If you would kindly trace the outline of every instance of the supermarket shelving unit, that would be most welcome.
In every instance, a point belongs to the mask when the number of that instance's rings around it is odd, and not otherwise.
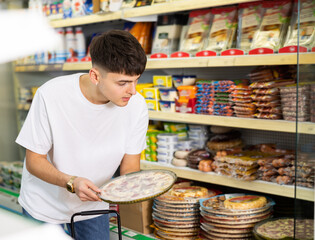
[[[296,53],[290,54],[279,54],[257,55],[203,57],[177,58],[155,59],[148,59],[146,70],[167,69],[198,68],[225,67],[237,67],[267,65],[271,66],[278,65],[315,64],[315,53],[303,53],[299,54],[299,59]],[[155,120],[188,123],[197,124],[227,126],[241,128],[279,132],[296,133],[297,128],[299,133],[311,135],[315,135],[315,123],[307,122],[302,122],[298,123],[281,120],[272,120],[252,119],[192,114],[157,112],[150,111],[149,116],[151,120]],[[310,201],[314,201],[314,189],[298,187],[296,192],[293,186],[280,185],[259,180],[250,182],[227,177],[212,173],[206,173],[196,170],[188,168],[182,168],[145,161],[141,161],[141,169],[166,169],[174,171],[180,177],[210,183],[282,196]],[[51,21],[51,26],[56,28],[92,24],[129,18],[174,12],[228,5],[246,2],[254,2],[250,0],[179,0],[171,2],[136,8],[126,9],[112,13],[98,14],[70,19],[59,20]],[[50,65],[19,65],[15,66],[15,72],[21,74],[30,72],[63,71],[83,71],[88,70],[91,66],[91,62],[81,62],[79,63],[69,63]],[[30,106],[26,105],[17,104],[17,109],[24,110],[28,110]]]

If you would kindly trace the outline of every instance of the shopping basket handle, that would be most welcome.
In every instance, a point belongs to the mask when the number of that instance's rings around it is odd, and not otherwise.
[[[71,234],[73,239],[75,239],[74,222],[74,217],[77,216],[82,216],[95,215],[99,215],[112,213],[116,214],[117,218],[118,234],[119,240],[122,240],[121,225],[120,220],[120,216],[118,212],[114,210],[93,210],[91,211],[85,211],[76,213],[72,215],[71,220]]]

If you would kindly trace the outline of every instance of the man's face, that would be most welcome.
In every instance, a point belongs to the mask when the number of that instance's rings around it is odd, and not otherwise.
[[[103,96],[105,101],[110,101],[114,104],[118,106],[123,107],[127,105],[131,97],[136,94],[136,86],[140,75],[132,76],[116,73],[107,72],[101,71],[99,75],[99,81],[97,85],[98,90],[100,95]]]

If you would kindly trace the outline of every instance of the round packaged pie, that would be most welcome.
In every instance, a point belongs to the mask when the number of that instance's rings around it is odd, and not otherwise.
[[[104,201],[111,203],[122,204],[132,203],[139,202],[151,199],[156,197],[168,191],[174,184],[177,178],[175,173],[171,171],[165,170],[143,170],[141,171],[135,172],[120,176],[121,177],[114,178],[105,183],[101,188],[100,198]]]
[[[199,215],[199,205],[193,206],[195,205],[189,206],[190,205],[183,207],[174,207],[164,206],[156,203],[158,202],[154,201],[153,208],[159,211],[171,212],[178,213],[198,213]]]
[[[199,232],[199,228],[197,227],[182,228],[166,227],[162,225],[156,223],[153,225],[155,225],[154,227],[165,231],[172,232],[186,232],[197,233]]]
[[[176,201],[175,203],[169,202],[163,202],[163,200],[159,200],[156,198],[155,197],[154,202],[155,204],[160,207],[170,208],[177,209],[187,209],[192,208],[200,210],[199,209],[199,201],[190,203],[188,202],[178,202]]]
[[[208,199],[204,199],[200,200],[200,205],[201,209],[207,212],[216,214],[231,215],[244,215],[258,213],[268,210],[271,206],[276,205],[272,199],[262,196],[258,195],[244,194],[223,194],[221,195],[215,196]]]
[[[270,240],[275,240],[273,239],[281,240],[285,240],[283,239],[289,240],[294,239],[303,240],[309,240],[314,239],[314,219],[298,219],[294,220],[293,218],[275,218],[271,219],[265,220],[256,224],[253,231],[254,234],[257,239]]]
[[[232,239],[237,238],[241,238],[252,237],[252,233],[251,232],[243,233],[236,233],[222,232],[218,232],[210,231],[204,227],[202,226],[201,225],[201,229],[205,232],[211,235],[212,236],[222,238],[228,238],[226,239],[234,238]]]
[[[225,237],[221,237],[215,236],[208,232],[203,231],[202,230],[200,234],[202,237],[202,239],[215,240],[225,240],[229,239],[238,240],[243,240],[252,239],[252,236],[248,237],[244,237],[238,238],[240,237],[235,237],[235,238],[230,236],[229,238]]]
[[[176,212],[162,211],[158,209],[153,206],[153,210],[155,213],[160,214],[166,217],[183,217],[181,218],[190,217],[199,217],[200,214],[199,211],[195,211],[189,212],[191,211],[181,212]]]
[[[199,203],[199,200],[204,198],[208,198],[214,196],[218,194],[218,192],[214,190],[210,190],[206,188],[199,186],[189,186],[187,187],[180,187],[172,188],[171,190],[164,194],[156,198],[159,201],[165,203],[180,204],[195,203]]]
[[[217,227],[207,224],[203,222],[201,222],[201,226],[208,231],[216,232],[221,233],[230,233],[234,234],[249,233],[252,231],[252,228],[245,228],[233,229],[221,227]]]
[[[194,215],[178,216],[170,216],[166,214],[162,213],[161,213],[154,211],[152,214],[153,216],[165,219],[177,221],[193,221],[197,220],[198,222],[199,218],[199,215]]]

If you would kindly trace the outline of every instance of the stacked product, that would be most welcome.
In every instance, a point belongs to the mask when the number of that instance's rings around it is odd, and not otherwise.
[[[233,107],[235,115],[238,117],[253,118],[255,113],[256,113],[256,107],[252,102],[251,96],[253,92],[251,88],[249,88],[248,84],[241,83],[241,84],[236,85],[235,89],[233,90],[231,95],[234,105]]]
[[[161,131],[159,131],[152,129],[154,130],[148,130],[146,136],[146,142],[147,146],[145,150],[145,160],[150,161],[157,161],[157,144],[158,138],[157,140],[157,135],[161,133]]]
[[[283,117],[285,120],[294,121],[309,121],[310,119],[310,85],[298,86],[295,85],[291,86],[281,87],[280,91],[281,93],[281,103],[282,107]]]
[[[212,126],[210,129],[212,133],[216,134],[215,135],[209,139],[209,140],[206,144],[207,150],[213,154],[214,155],[216,155],[217,151],[225,150],[228,149],[241,147],[243,146],[243,142],[241,138],[241,133],[232,129],[228,127]]]
[[[184,150],[178,150],[174,152],[174,159],[173,157],[171,164],[172,162],[172,165],[179,167],[186,167],[188,163],[187,158],[188,155],[190,151]]]
[[[154,199],[153,212],[152,214],[156,236],[163,239],[171,239],[192,240],[197,238],[199,231],[200,222],[199,207],[199,199],[206,198],[217,195],[216,191],[209,190],[203,187],[197,186],[184,186],[176,185],[166,193]]]
[[[189,125],[188,137],[193,140],[192,147],[192,148],[196,149],[200,149],[205,147],[205,144],[209,136],[209,132],[207,126],[203,125]]]
[[[197,91],[196,98],[197,96],[196,109],[196,113],[199,114],[209,114],[209,109],[208,111],[209,105],[211,106],[214,101],[214,86],[213,86],[211,81],[198,81],[196,85],[198,89]]]
[[[256,195],[236,194],[226,194],[224,195],[220,195],[206,199],[200,201],[201,227],[200,237],[203,239],[252,239],[252,231],[255,224],[265,219],[272,217],[274,201],[263,196]]]
[[[281,119],[282,117],[280,94],[279,87],[294,83],[295,81],[291,78],[291,72],[286,68],[279,68],[278,69],[264,68],[259,68],[250,74],[250,78],[252,82],[249,87],[253,90],[253,94],[251,96],[253,102],[257,109],[257,114],[256,112],[255,117],[262,119]],[[285,78],[289,77],[289,80]]]
[[[157,158],[158,162],[163,163],[171,163],[171,160],[172,162],[174,152],[177,150],[178,139],[178,135],[174,133],[161,133],[157,135]]]
[[[310,101],[310,114],[311,114],[310,118],[311,122],[315,122],[315,84],[312,84],[311,86]]]
[[[293,184],[295,181],[297,186],[312,188],[314,187],[314,161],[311,160],[311,156],[307,154],[299,154],[299,159],[295,165],[295,154],[282,154],[284,155],[273,156],[264,158],[259,160],[258,163],[260,165],[259,172],[261,179],[266,181],[275,182],[279,184]]]
[[[151,87],[146,87],[142,89],[142,94],[144,97],[147,104],[148,110],[157,111],[161,110],[160,109],[159,104],[160,97],[159,88]]]
[[[19,192],[21,185],[21,181],[23,166],[23,162],[18,161],[16,162],[0,162],[0,168],[1,166],[0,173],[1,173],[0,178],[2,178],[2,185],[6,188]]]
[[[229,151],[219,151],[214,158],[215,160],[216,172],[223,175],[229,176],[248,181],[254,180],[258,178],[258,173],[257,171],[259,166],[258,164],[258,160],[264,157],[270,156],[270,154],[260,152],[256,151],[240,151],[242,152],[236,151],[237,152]]]
[[[195,169],[198,169],[199,165],[200,162],[205,160],[209,161],[209,165],[211,165],[213,160],[211,153],[210,153],[203,149],[198,149],[190,152],[187,156],[188,163],[188,167]]]
[[[230,94],[234,88],[236,84],[232,81],[228,80],[222,80],[220,81],[214,81],[212,82],[214,91],[214,102],[209,103],[209,114],[213,115],[228,116],[232,116],[233,114],[232,104],[230,101]]]
[[[189,113],[195,113],[196,100],[197,100],[196,96],[197,92],[197,86],[183,85],[177,87],[179,97],[180,98],[176,99],[175,98],[176,112]]]
[[[177,90],[174,88],[159,88],[160,95],[160,99],[159,104],[161,111],[166,112],[175,112],[175,99],[178,98]]]

